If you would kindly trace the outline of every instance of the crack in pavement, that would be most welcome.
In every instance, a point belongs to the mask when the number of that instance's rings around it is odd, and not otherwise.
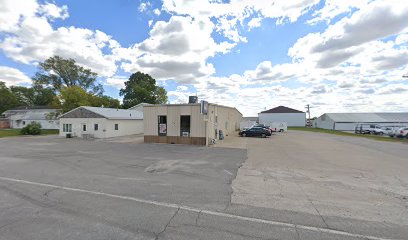
[[[327,229],[331,229],[325,220],[323,216],[322,216],[317,208],[311,199],[301,186],[296,181],[296,183],[299,188],[304,194],[305,195],[307,200],[310,202],[312,206],[315,210],[322,220],[324,224],[325,224]]]
[[[202,212],[202,210],[200,210],[197,214],[197,216],[195,220],[195,225],[198,226],[198,222],[201,214]]]
[[[268,220],[260,218],[237,215],[230,213],[195,208],[195,207],[180,205],[172,203],[160,202],[127,196],[113,194],[89,190],[56,185],[29,181],[25,180],[5,177],[0,176],[0,180],[15,183],[38,186],[41,187],[51,187],[66,191],[93,195],[97,196],[130,201],[157,206],[175,209],[178,209],[173,217],[174,218],[179,209],[197,213],[201,211],[202,213],[216,217],[220,217],[259,224],[266,224],[272,226],[290,228],[294,228],[295,226],[299,229],[336,235],[346,237],[375,240],[389,240],[392,238],[387,238],[367,235],[326,227],[318,227],[306,225],[302,225],[279,221]],[[165,226],[169,227],[170,222]],[[63,210],[62,208],[57,210]],[[111,226],[112,222],[110,222]]]
[[[245,234],[243,233],[235,232],[225,229],[221,229],[216,227],[208,226],[197,226],[190,224],[181,224],[178,226],[170,226],[173,228],[177,228],[182,226],[191,227],[196,227],[202,229],[206,229],[214,231],[214,230],[217,231],[232,234],[230,235],[235,235],[243,237],[247,239],[250,238],[254,239],[267,240],[280,240],[276,238],[265,238],[257,236]]]
[[[176,216],[180,210],[180,207],[178,208],[177,209],[170,219],[164,227],[163,230],[156,234],[155,239],[156,240],[158,240],[160,235],[166,231],[171,222]]]

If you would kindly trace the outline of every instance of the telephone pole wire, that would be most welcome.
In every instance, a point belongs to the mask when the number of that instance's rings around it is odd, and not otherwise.
[[[308,117],[307,126],[311,126],[310,110],[310,108],[313,108],[308,104],[304,107],[307,109]]]

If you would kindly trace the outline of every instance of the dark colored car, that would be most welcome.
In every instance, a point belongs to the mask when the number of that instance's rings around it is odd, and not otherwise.
[[[255,136],[262,137],[271,136],[271,132],[268,130],[264,128],[260,127],[254,127],[247,130],[241,131],[239,134],[240,136],[245,137],[250,137]]]

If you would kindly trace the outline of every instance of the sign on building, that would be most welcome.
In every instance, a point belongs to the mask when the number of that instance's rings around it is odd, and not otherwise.
[[[201,105],[200,112],[201,114],[206,115],[208,114],[209,105],[207,101],[201,101]]]

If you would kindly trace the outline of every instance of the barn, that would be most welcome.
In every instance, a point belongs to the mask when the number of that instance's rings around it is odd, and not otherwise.
[[[81,106],[60,116],[60,136],[67,136],[87,138],[107,138],[130,135],[143,133],[143,112],[135,110],[129,110],[108,108]]]
[[[306,123],[306,113],[298,110],[283,106],[279,106],[268,110],[266,110],[258,114],[259,123],[262,124],[269,125],[273,122],[286,122],[288,127],[290,126],[294,127],[295,126],[304,127]]]
[[[322,115],[314,121],[314,127],[318,128],[334,130],[347,131],[354,131],[357,124],[362,123],[369,124],[373,124],[381,126],[403,126],[408,125],[408,113],[400,112],[391,112],[387,113],[326,113]]]

